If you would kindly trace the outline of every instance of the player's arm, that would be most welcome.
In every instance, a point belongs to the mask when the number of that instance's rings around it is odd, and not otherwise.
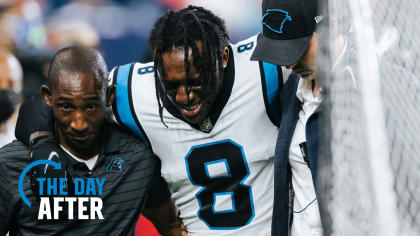
[[[20,108],[17,122],[15,128],[15,134],[16,138],[27,146],[30,146],[30,141],[34,141],[41,137],[46,136],[53,136],[55,122],[53,114],[52,109],[47,106],[40,95],[38,96],[33,96],[28,99],[24,101]]]
[[[112,105],[113,112],[115,121],[123,127],[129,130],[141,140],[147,147],[152,147],[146,133],[140,123],[136,109],[134,105],[133,96],[133,91],[136,91],[137,93],[141,93],[141,87],[133,87],[136,86],[140,86],[133,83],[134,79],[138,80],[140,78],[134,76],[138,76],[138,71],[145,68],[153,68],[153,66],[151,65],[141,68],[137,69],[139,64],[137,63],[132,63],[130,64],[122,65],[115,68],[109,73],[108,81],[109,85],[112,85],[116,87],[116,92],[115,99]],[[149,72],[142,74],[142,76],[153,76],[153,73]]]
[[[172,235],[174,236],[187,235],[187,232],[182,222],[179,218],[179,214],[178,209],[173,199],[171,199],[171,195],[168,184],[161,176],[160,169],[161,167],[159,159],[157,159],[158,163],[155,168],[151,185],[149,192],[147,201],[145,207],[141,213],[154,224],[160,234],[164,235]]]

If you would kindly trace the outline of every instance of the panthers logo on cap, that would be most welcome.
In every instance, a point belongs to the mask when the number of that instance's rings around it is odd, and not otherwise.
[[[262,20],[262,24],[270,30],[279,34],[283,33],[283,27],[287,20],[288,21],[292,22],[292,18],[287,11],[282,10],[278,9],[267,9],[265,14],[263,16]],[[281,19],[281,18],[284,19],[279,21],[276,19]]]

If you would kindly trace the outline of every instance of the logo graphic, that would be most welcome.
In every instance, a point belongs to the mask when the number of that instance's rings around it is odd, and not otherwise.
[[[263,25],[272,31],[276,33],[281,34],[283,33],[283,27],[286,21],[288,21],[292,22],[292,18],[287,11],[282,10],[278,9],[268,9],[264,15],[263,14],[262,23]],[[269,18],[275,17],[277,18],[281,16],[284,17],[282,21],[277,23],[279,23],[279,25],[269,25],[267,22]]]
[[[48,166],[52,166],[54,170],[61,170],[62,166],[61,162],[55,162],[51,160],[55,157],[59,157],[56,152],[51,152],[49,156],[48,160],[41,160],[35,161],[26,166],[20,175],[18,185],[19,194],[23,202],[29,207],[31,207],[31,203],[25,194],[23,187],[25,176],[31,171],[38,176],[30,179],[31,187],[27,192],[37,192],[34,196],[38,197],[39,203],[38,220],[55,220],[67,216],[68,219],[73,219],[76,217],[79,219],[104,219],[102,212],[103,203],[101,197],[104,191],[105,178],[92,177],[88,178],[72,178],[72,187],[69,186],[67,177],[58,177],[49,176],[47,172]],[[44,169],[30,170],[38,165],[45,165]],[[79,209],[75,214],[74,208]],[[36,171],[42,171],[38,174]],[[86,205],[90,205],[89,209]]]
[[[34,162],[33,162],[27,166],[26,167],[22,172],[19,178],[18,187],[19,193],[23,201],[27,206],[31,207],[31,203],[26,197],[23,190],[23,182],[26,175],[30,170],[32,168],[38,165],[50,165],[54,167],[54,169],[58,170],[61,169],[61,162],[58,163],[50,160],[39,160]],[[57,154],[54,152],[53,152],[50,154],[50,158],[53,153]]]
[[[210,119],[211,118],[208,118],[204,119],[204,120],[200,122],[200,130],[204,132],[208,132],[206,133],[210,132],[213,127],[213,125]]]
[[[316,22],[317,23],[318,23],[324,18],[322,17],[324,16],[320,15],[318,16],[317,16],[314,18]]]
[[[123,170],[123,166],[125,162],[125,161],[120,158],[113,158],[107,166],[106,168],[106,172],[122,172]]]

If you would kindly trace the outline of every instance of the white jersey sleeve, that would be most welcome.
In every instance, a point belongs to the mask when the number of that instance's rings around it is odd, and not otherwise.
[[[116,91],[115,100],[113,104],[113,111],[116,121],[130,130],[140,138],[146,146],[150,147],[150,142],[140,123],[135,110],[133,99],[133,94],[139,92],[141,93],[140,89],[137,91],[136,87],[133,87],[133,77],[136,78],[140,75],[143,75],[143,77],[148,77],[148,80],[154,80],[153,63],[144,64],[140,63],[131,63],[114,68],[111,72],[109,82],[116,86]]]

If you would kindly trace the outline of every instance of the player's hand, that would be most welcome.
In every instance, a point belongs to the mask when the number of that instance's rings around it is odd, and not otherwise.
[[[165,203],[153,208],[144,208],[142,212],[143,215],[152,222],[158,231],[162,236],[185,236],[189,234],[185,226],[180,217],[180,213],[173,199],[168,199]]]
[[[181,231],[182,229],[181,235],[184,236],[188,236],[188,232],[184,224],[182,222],[181,227]]]
[[[15,128],[15,135],[17,139],[28,146],[30,145],[30,137],[35,133],[40,131],[45,132],[54,133],[54,126],[55,122],[52,110],[48,107],[40,96],[32,96],[23,103],[20,108],[18,117],[17,122]]]
[[[53,137],[47,136],[37,138],[36,142],[31,145],[30,159],[32,163],[37,161],[44,160],[49,160],[60,164],[60,167],[54,166],[50,164],[40,164],[33,167],[30,172],[31,184],[32,190],[36,197],[41,197],[40,190],[39,181],[37,181],[37,178],[45,178],[47,181],[47,178],[63,178],[67,177],[70,183],[70,176],[67,176],[65,169],[62,165],[62,158],[64,158],[65,154]],[[42,187],[43,195],[46,196],[46,180],[45,183]],[[68,193],[72,193],[72,184],[68,188]]]
[[[161,232],[162,234],[162,236],[188,236],[188,232],[184,224],[182,223],[179,224],[179,225],[172,227],[174,228],[169,229],[165,232]]]

